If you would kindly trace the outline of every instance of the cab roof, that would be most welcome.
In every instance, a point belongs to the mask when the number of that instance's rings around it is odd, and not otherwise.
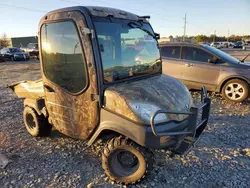
[[[146,19],[151,17],[147,16],[139,16],[135,14],[122,10],[113,8],[96,6],[72,6],[74,7],[69,7],[55,10],[51,11],[48,13],[46,15],[54,13],[65,12],[74,11],[87,12],[90,16],[101,17],[111,17],[123,19],[127,19],[139,21],[139,20],[146,21],[148,20]]]

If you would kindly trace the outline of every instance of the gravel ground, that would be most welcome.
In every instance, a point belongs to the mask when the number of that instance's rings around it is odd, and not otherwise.
[[[22,100],[16,98],[12,92],[5,85],[22,80],[35,80],[40,78],[39,63],[30,61],[28,64],[18,63],[5,63],[0,65],[0,152],[8,157],[11,161],[5,169],[0,169],[0,187],[91,187],[121,187],[111,182],[105,176],[101,166],[99,154],[103,144],[100,139],[93,147],[87,147],[85,140],[76,140],[62,135],[56,131],[53,131],[52,136],[47,138],[35,138],[30,136],[26,130],[23,123],[22,114],[23,107]],[[156,164],[152,173],[136,187],[172,187],[174,188],[185,187],[199,188],[204,187],[250,187],[250,101],[240,104],[236,104],[225,101],[218,95],[211,93],[210,96],[212,98],[211,117],[207,128],[201,137],[196,146],[186,157],[176,156],[171,156],[169,152],[162,150],[154,151],[156,160]],[[200,96],[197,92],[191,92],[196,102]]]

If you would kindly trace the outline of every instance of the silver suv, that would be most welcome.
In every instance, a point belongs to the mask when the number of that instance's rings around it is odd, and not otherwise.
[[[160,44],[163,63],[163,74],[170,75],[179,79],[190,89],[198,89],[205,85],[209,91],[220,92],[224,98],[236,102],[241,102],[245,100],[249,97],[250,73],[250,63],[245,62],[237,59],[220,50],[214,48],[207,45],[203,45],[187,43],[169,43],[165,44]]]

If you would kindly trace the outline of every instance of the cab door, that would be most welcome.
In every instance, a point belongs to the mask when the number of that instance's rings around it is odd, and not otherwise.
[[[88,34],[80,33],[81,29],[87,27],[83,16],[80,12],[74,11],[72,12],[63,12],[54,14],[49,14],[40,24],[40,36],[39,43],[41,51],[41,64],[44,86],[46,107],[49,115],[49,122],[53,124],[56,128],[58,130],[64,134],[76,138],[88,138],[99,122],[99,115],[97,95],[97,80],[95,70],[95,66],[90,38]]]
[[[183,74],[183,81],[189,88],[196,89],[200,89],[201,87],[205,85],[206,86],[208,90],[213,90],[217,87],[218,83],[218,79],[220,74],[220,65],[218,64],[208,62],[208,60],[213,58],[213,55],[200,48],[196,47],[188,46],[183,46],[182,53],[182,57],[185,68]]]

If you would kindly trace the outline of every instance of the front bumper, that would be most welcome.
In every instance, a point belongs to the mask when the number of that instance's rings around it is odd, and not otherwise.
[[[167,148],[178,154],[187,154],[191,148],[192,148],[199,138],[204,129],[206,128],[209,117],[210,109],[210,104],[211,100],[208,97],[207,92],[205,87],[203,87],[201,93],[201,99],[202,103],[199,107],[195,108],[191,107],[189,112],[182,112],[170,111],[160,110],[154,113],[151,118],[151,127],[146,131],[148,135],[146,140],[146,144],[150,147],[157,148]],[[172,121],[166,122],[160,125],[155,125],[154,121],[157,114],[176,114],[176,115],[180,114],[189,116],[183,121],[181,122],[176,121]],[[201,114],[201,121],[198,120],[199,116],[199,111]],[[153,140],[159,140],[156,145]],[[155,139],[156,136],[159,139]]]
[[[29,54],[29,56],[37,56],[35,57],[39,56],[39,51],[30,51]]]
[[[23,61],[31,59],[29,58],[31,57],[24,55],[26,56],[19,55],[21,56],[14,56],[14,59],[18,61],[19,60],[23,60]]]

